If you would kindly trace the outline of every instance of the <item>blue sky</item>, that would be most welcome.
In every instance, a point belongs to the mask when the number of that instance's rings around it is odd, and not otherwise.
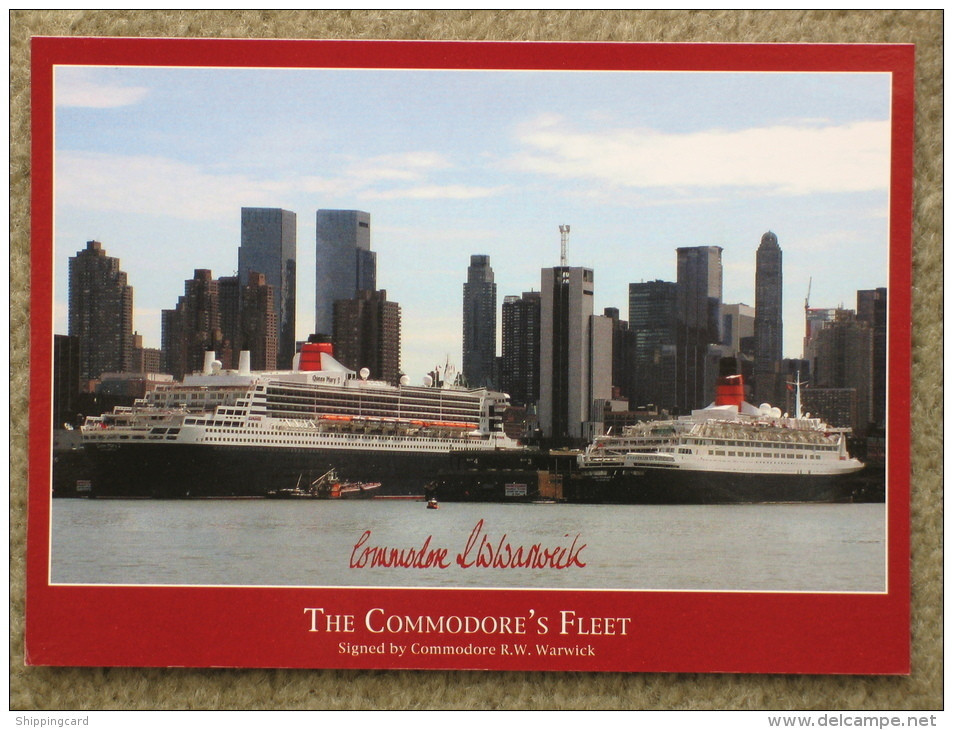
[[[108,254],[119,257],[135,293],[135,325],[148,346],[159,347],[161,309],[173,308],[194,268],[210,268],[215,276],[231,275],[237,267],[241,206],[280,207],[297,212],[298,339],[306,338],[313,326],[315,213],[319,208],[366,209],[372,216],[372,247],[378,254],[378,286],[402,306],[402,365],[413,381],[447,359],[460,367],[462,290],[471,253],[490,254],[499,297],[539,288],[541,268],[559,264],[559,224],[571,224],[568,263],[594,269],[596,312],[613,305],[626,317],[628,282],[674,278],[677,246],[722,245],[725,302],[754,304],[754,255],[763,232],[775,231],[784,254],[784,356],[800,357],[804,300],[810,279],[812,307],[855,306],[855,290],[887,286],[890,76],[883,74],[421,71],[58,67],[55,76],[55,332],[67,332],[66,262],[91,239],[101,240]]]

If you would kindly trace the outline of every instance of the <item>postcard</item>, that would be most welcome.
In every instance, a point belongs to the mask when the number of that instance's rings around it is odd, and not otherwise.
[[[865,674],[907,674],[910,668],[909,447],[913,98],[913,46],[317,41],[40,37],[32,41],[32,264],[30,462],[25,660],[30,665]]]

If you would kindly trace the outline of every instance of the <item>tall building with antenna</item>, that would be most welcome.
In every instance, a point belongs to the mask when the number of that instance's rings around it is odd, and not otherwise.
[[[561,249],[560,266],[542,269],[540,293],[540,325],[539,422],[543,436],[556,442],[590,438],[602,429],[600,405],[612,397],[612,320],[593,314],[594,274],[592,269],[568,266],[566,251],[569,231],[569,225],[560,225]]]

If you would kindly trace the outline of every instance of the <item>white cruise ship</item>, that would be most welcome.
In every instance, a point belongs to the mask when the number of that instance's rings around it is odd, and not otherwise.
[[[744,401],[741,375],[720,379],[716,401],[707,408],[695,410],[690,416],[645,422],[623,428],[622,434],[597,436],[578,459],[580,469],[591,476],[610,476],[617,482],[626,480],[631,489],[656,497],[651,501],[663,501],[674,496],[688,502],[734,501],[831,501],[843,493],[837,482],[863,469],[863,464],[847,452],[845,430],[832,428],[820,419],[800,415],[799,396],[796,407],[798,414],[792,418],[766,404],[758,408]]]

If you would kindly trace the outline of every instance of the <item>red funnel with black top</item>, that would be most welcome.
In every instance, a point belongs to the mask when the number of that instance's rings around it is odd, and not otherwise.
[[[322,353],[326,353],[333,357],[333,346],[331,342],[324,341],[320,342],[314,342],[310,341],[302,345],[300,352],[299,367],[299,371],[318,371],[322,370]]]
[[[715,406],[736,406],[740,409],[744,401],[744,383],[742,375],[736,374],[721,377],[717,380]]]

